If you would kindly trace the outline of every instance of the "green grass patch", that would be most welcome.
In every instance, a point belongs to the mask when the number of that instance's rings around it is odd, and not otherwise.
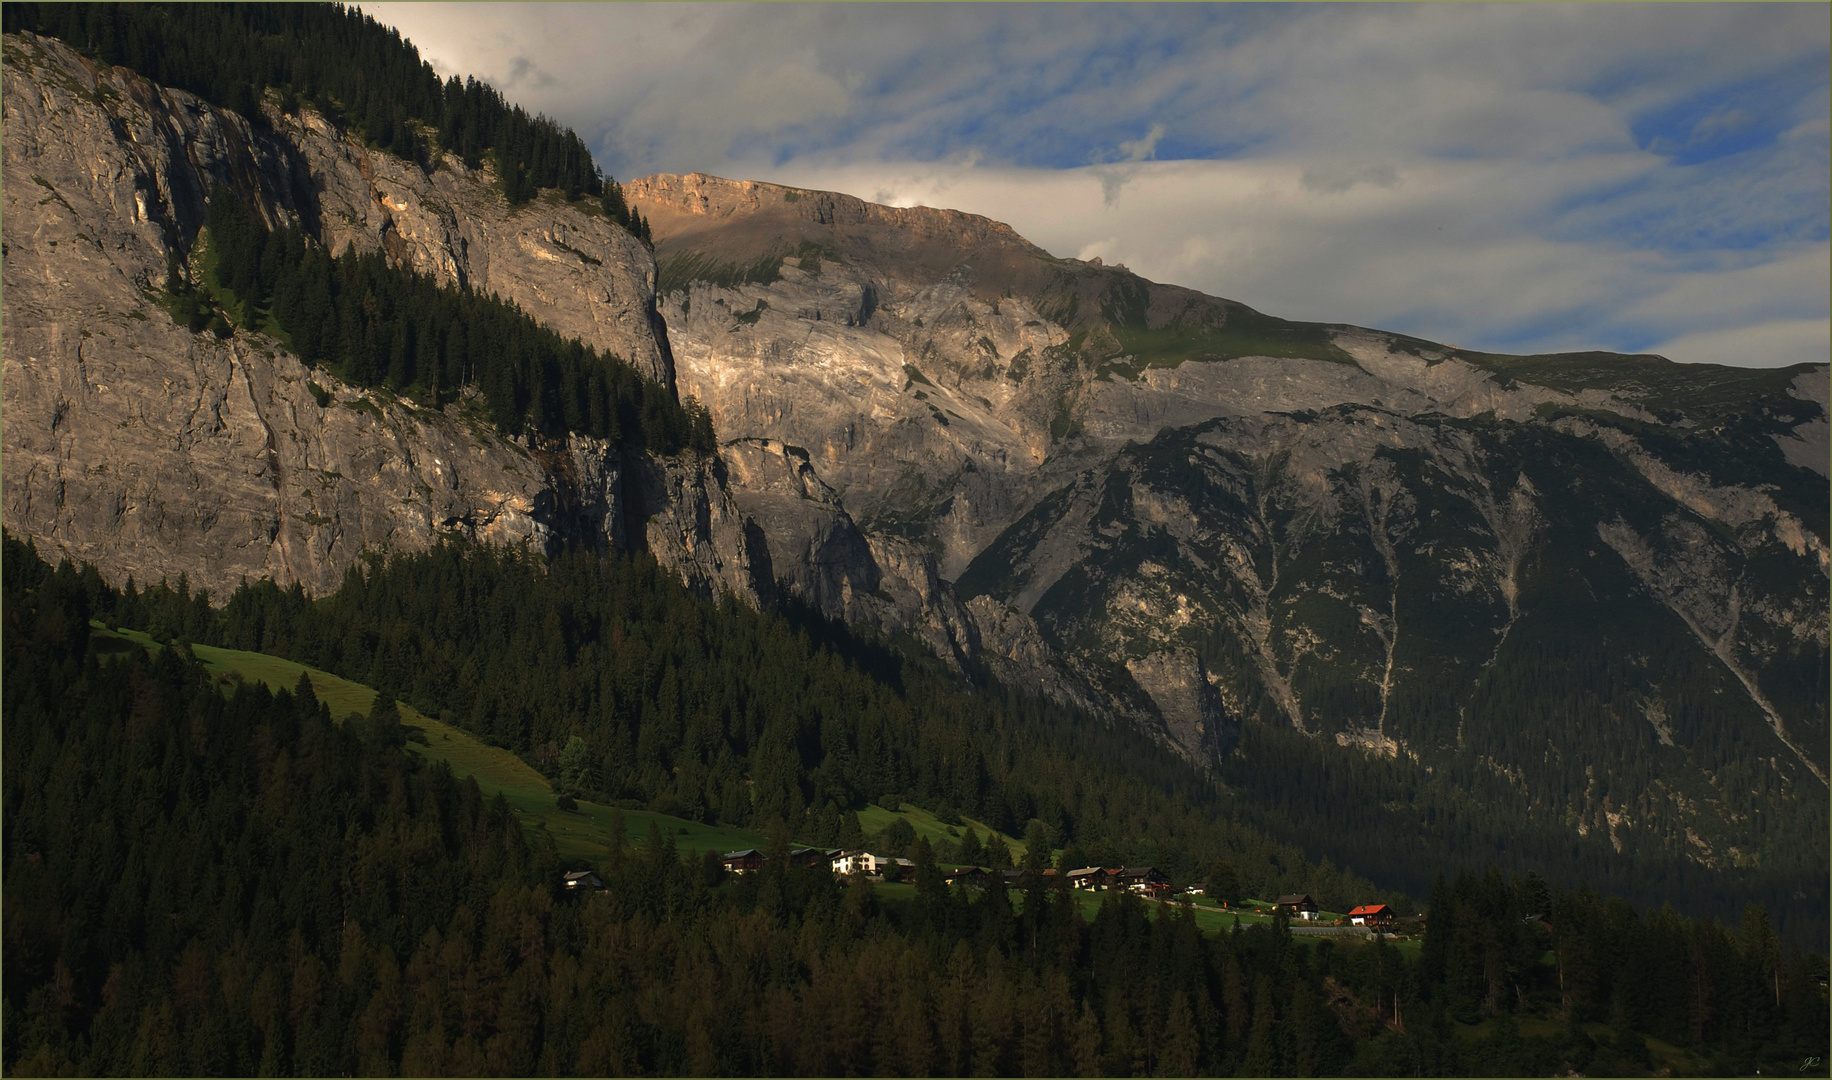
[[[1333,337],[1341,328],[1328,324],[1289,322],[1254,313],[1235,311],[1223,326],[1216,328],[1170,326],[1152,329],[1141,326],[1114,325],[1112,331],[1126,357],[1102,363],[1097,369],[1097,377],[1108,378],[1117,375],[1135,381],[1146,368],[1174,368],[1192,361],[1220,362],[1248,356],[1307,359],[1353,365],[1354,359],[1334,344]]]
[[[608,855],[617,808],[579,799],[573,812],[559,809],[553,789],[545,777],[510,751],[489,745],[467,732],[424,715],[405,703],[397,703],[405,727],[417,729],[425,741],[411,740],[406,749],[429,761],[444,761],[458,778],[472,777],[488,799],[500,792],[528,831],[549,836],[561,858],[599,860]],[[302,674],[308,676],[318,699],[328,707],[333,719],[341,722],[352,715],[367,715],[378,695],[374,689],[321,670],[267,654],[192,644],[189,651],[228,687],[240,682],[261,682],[273,690],[293,690]],[[762,846],[766,839],[762,833],[708,825],[650,811],[627,809],[622,812],[627,842],[645,844],[652,822],[684,851],[729,850]],[[137,646],[155,652],[165,646],[139,630],[109,630],[95,622],[93,632],[103,653],[119,653]]]
[[[657,294],[664,295],[683,290],[692,282],[701,281],[720,287],[730,289],[746,283],[770,284],[780,279],[781,264],[787,252],[766,255],[748,264],[723,262],[696,252],[686,252],[664,259],[658,267]]]
[[[897,813],[880,806],[870,805],[858,811],[861,828],[869,836],[884,830],[900,817],[909,822],[919,838],[927,837],[932,846],[940,850],[944,844],[950,849],[957,844],[965,829],[971,827],[978,831],[984,840],[988,835],[999,835],[1004,841],[1015,863],[1020,863],[1028,852],[1028,847],[1023,840],[1000,833],[991,826],[963,815],[961,826],[949,826],[933,813],[909,803],[901,803]]]
[[[1713,417],[1743,414],[1765,404],[1792,414],[1793,401],[1786,392],[1794,379],[1807,369],[1804,364],[1781,368],[1745,368],[1703,364],[1680,364],[1658,356],[1597,352],[1515,355],[1446,350],[1456,358],[1509,379],[1571,393],[1587,389],[1605,389],[1658,413],[1671,412]],[[1404,337],[1395,341],[1395,347],[1412,351],[1444,348]]]

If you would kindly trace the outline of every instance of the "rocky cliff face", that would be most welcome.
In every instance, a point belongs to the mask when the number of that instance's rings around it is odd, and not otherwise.
[[[545,549],[564,542],[648,549],[695,586],[768,602],[780,592],[834,616],[920,640],[940,657],[1149,730],[1186,756],[1243,781],[1238,742],[1249,727],[1381,761],[1386,782],[1477,797],[1622,851],[1656,851],[1716,867],[1823,864],[1828,648],[1827,367],[1750,372],[1612,355],[1496,357],[1350,326],[1291,323],[1111,267],[1054,258],[986,218],[702,176],[646,178],[627,188],[657,234],[656,257],[592,210],[547,199],[511,210],[481,174],[448,160],[429,170],[372,152],[309,113],[256,124],[27,36],[5,40],[5,525],[120,578],[178,575],[221,594],[247,575],[328,590],[363,552],[419,549],[448,534]],[[659,460],[590,441],[505,441],[464,402],[439,412],[338,384],[258,334],[191,335],[160,306],[167,259],[191,255],[212,184],[231,184],[272,221],[299,220],[335,248],[375,249],[442,282],[491,292],[705,401],[726,444],[718,459]]]
[[[1823,800],[1827,761],[1827,368],[1745,371],[1606,354],[1502,358],[1349,326],[1296,324],[1100,265],[1052,258],[998,224],[951,211],[875,207],[841,196],[693,175],[636,180],[628,191],[653,225],[679,384],[706,402],[735,454],[771,453],[781,469],[733,469],[740,501],[798,538],[783,580],[806,601],[858,621],[886,617],[859,597],[890,578],[882,551],[894,541],[900,565],[920,565],[931,610],[966,613],[952,646],[1145,725],[1195,760],[1221,761],[1242,722],[1272,723],[1429,771],[1474,768],[1581,835],[1630,836],[1713,866],[1760,861],[1743,825],[1764,801]],[[1568,777],[1577,759],[1612,754],[1601,781]],[[1576,679],[1558,674],[1564,664],[1601,665]]]
[[[333,248],[385,249],[398,264],[508,298],[560,331],[622,356],[659,379],[672,380],[667,339],[653,313],[654,262],[639,242],[597,214],[551,201],[511,210],[480,176],[449,160],[431,172],[365,149],[315,116],[271,116],[266,128],[120,70],[99,70],[55,41],[10,36],[5,40],[5,522],[9,528],[124,579],[179,575],[220,595],[247,575],[329,590],[363,551],[420,549],[446,534],[544,548],[565,539],[647,548],[697,586],[756,597],[750,541],[717,461],[657,461],[578,438],[558,447],[503,440],[462,405],[437,413],[309,371],[271,340],[242,332],[224,341],[177,327],[158,303],[169,256],[188,257],[213,183],[233,185],[271,220],[304,220]]]

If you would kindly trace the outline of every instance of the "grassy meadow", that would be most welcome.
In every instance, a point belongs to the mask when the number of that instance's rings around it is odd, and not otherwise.
[[[652,825],[668,836],[682,852],[726,851],[766,845],[762,832],[704,824],[647,810],[623,809],[578,799],[576,811],[561,810],[549,780],[510,751],[489,745],[467,732],[424,715],[405,703],[396,703],[404,726],[414,730],[406,749],[428,760],[446,762],[455,776],[473,778],[487,798],[501,793],[529,833],[548,838],[563,861],[595,864],[607,856],[617,816],[621,813],[626,844],[645,845]],[[372,688],[302,664],[267,654],[190,644],[189,651],[226,685],[258,681],[273,690],[292,690],[304,674],[335,720],[368,714],[378,694]],[[861,827],[868,836],[882,832],[900,817],[934,845],[952,847],[970,826],[986,837],[999,834],[1018,863],[1029,851],[1022,839],[1002,834],[983,822],[963,817],[961,826],[949,826],[928,809],[902,802],[897,812],[873,804],[858,811]],[[1227,933],[1237,921],[1244,927],[1272,922],[1271,903],[1254,899],[1228,909],[1204,897],[1191,898],[1197,925],[1206,933]],[[137,647],[155,651],[165,646],[140,631],[108,629],[97,622],[92,630],[101,653],[121,653]],[[889,902],[915,899],[912,883],[879,883],[876,891]],[[1077,890],[1073,894],[1085,919],[1097,915],[1104,894]],[[1416,952],[1421,943],[1415,939],[1395,942],[1402,951]],[[1325,925],[1343,916],[1333,912],[1319,912],[1319,922]],[[1146,901],[1160,915],[1172,906],[1170,902]],[[1296,935],[1294,941],[1308,945],[1323,939]]]

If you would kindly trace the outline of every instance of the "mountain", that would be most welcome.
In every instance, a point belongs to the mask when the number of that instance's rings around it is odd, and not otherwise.
[[[739,505],[770,528],[773,564],[788,590],[838,615],[918,630],[962,656],[1000,650],[999,627],[1021,627],[1030,662],[1058,686],[1144,722],[1187,756],[1228,772],[1243,724],[1279,729],[1399,765],[1397,784],[1462,790],[1566,841],[1702,865],[1814,872],[1823,865],[1827,755],[1827,366],[1742,370],[1604,353],[1503,357],[1347,325],[1292,323],[1110,266],[1051,257],[999,223],[948,210],[879,207],[847,196],[697,175],[644,177],[627,188],[652,224],[677,381],[709,406],[726,449]]]
[[[1756,896],[1824,932],[1827,758],[1827,366],[1734,370],[1614,354],[1500,357],[1358,327],[1290,322],[1109,266],[1054,258],[997,222],[953,211],[878,206],[842,195],[693,175],[630,182],[633,232],[602,203],[551,189],[523,200],[520,168],[437,148],[400,158],[314,104],[271,92],[233,111],[26,33],[5,37],[4,522],[45,550],[93,563],[111,583],[180,578],[217,596],[263,576],[323,597],[369,556],[467,538],[536,550],[648,551],[702,595],[810,608],[890,639],[910,638],[980,685],[1025,686],[1110,723],[1135,725],[1213,778],[1247,824],[1378,881],[1422,895],[1439,869],[1490,862],[1718,913]],[[719,453],[665,453],[571,429],[493,427],[483,391],[380,381],[301,361],[286,334],[218,295],[243,321],[198,334],[173,316],[177,285],[213,281],[212,191],[228,191],[269,229],[299,229],[330,252],[361,252],[473,297],[494,297],[712,413]]]
[[[743,525],[713,462],[657,458],[577,435],[553,442],[503,439],[462,409],[432,410],[387,389],[353,386],[305,365],[271,336],[242,330],[224,337],[192,333],[166,316],[162,286],[170,264],[196,262],[209,191],[221,183],[249,202],[270,225],[303,221],[330,251],[377,251],[444,286],[502,297],[560,333],[617,356],[671,389],[671,356],[653,305],[654,264],[644,245],[591,204],[548,197],[511,208],[486,167],[474,170],[450,153],[432,170],[376,150],[310,108],[249,118],[80,56],[55,39],[9,34],[5,41],[5,521],[9,527],[104,568],[116,579],[187,575],[190,584],[225,596],[244,576],[328,591],[366,550],[420,550],[445,535],[551,550],[568,543],[650,550],[700,587],[756,596]]]

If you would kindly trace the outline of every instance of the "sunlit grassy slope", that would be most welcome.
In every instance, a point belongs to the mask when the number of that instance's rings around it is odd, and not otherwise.
[[[444,761],[458,777],[472,777],[487,798],[501,793],[528,831],[551,838],[562,860],[597,863],[608,854],[617,808],[580,800],[575,811],[561,810],[547,778],[509,751],[487,745],[467,732],[424,715],[404,703],[396,703],[404,725],[421,733],[406,749],[431,761]],[[191,644],[190,652],[224,683],[259,681],[274,690],[293,690],[303,673],[336,721],[369,712],[377,696],[375,689],[305,665],[266,654]],[[684,851],[725,851],[765,845],[764,834],[747,830],[712,826],[650,811],[622,809],[626,837],[632,844],[645,844],[652,824]],[[984,835],[997,833],[991,826],[963,816],[961,826],[950,826],[926,809],[904,802],[897,813],[876,805],[859,810],[860,825],[867,835],[882,832],[900,816],[934,845],[955,844],[968,826]],[[1229,911],[1201,898],[1194,905],[1195,919],[1204,932],[1227,932],[1237,919],[1243,927],[1270,922],[1270,906],[1255,900]],[[102,652],[124,652],[136,646],[155,651],[164,646],[140,631],[107,629],[97,622],[93,628]],[[1076,898],[1085,918],[1092,919],[1100,908],[1102,894],[1077,891]],[[879,885],[886,899],[914,898],[914,885]],[[1015,861],[1022,862],[1028,849],[1022,840],[1001,834]],[[1325,922],[1337,918],[1337,913],[1319,913]],[[1416,941],[1399,946],[1417,948]]]
[[[581,800],[573,812],[559,809],[553,789],[544,776],[509,751],[488,745],[466,732],[423,715],[404,703],[398,705],[404,725],[422,732],[425,742],[410,741],[407,749],[429,760],[445,761],[457,777],[473,777],[486,797],[502,794],[528,830],[549,836],[562,859],[596,861],[608,854],[615,808]],[[258,681],[275,690],[295,688],[301,674],[309,675],[315,694],[340,722],[353,714],[367,715],[377,695],[374,689],[326,672],[271,655],[192,644],[191,653],[224,681]],[[727,850],[764,845],[762,833],[711,826],[649,811],[631,809],[622,811],[626,834],[633,843],[645,843],[652,823],[671,836],[681,850]],[[130,630],[111,631],[98,627],[95,633],[154,650],[163,647],[144,633]]]

